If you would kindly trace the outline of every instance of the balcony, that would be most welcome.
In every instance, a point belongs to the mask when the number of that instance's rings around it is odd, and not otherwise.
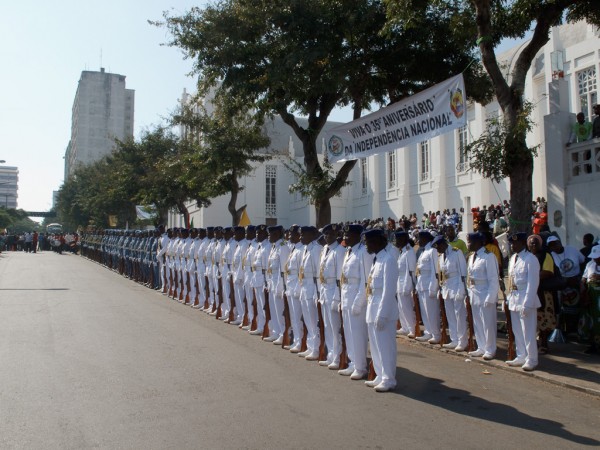
[[[568,179],[574,181],[583,181],[587,178],[600,173],[600,138],[596,138],[588,141],[574,144],[567,148]]]

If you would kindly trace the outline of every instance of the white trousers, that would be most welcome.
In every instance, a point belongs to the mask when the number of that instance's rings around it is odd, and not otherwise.
[[[534,365],[538,365],[538,349],[536,340],[537,328],[537,310],[534,308],[526,308],[526,315],[523,319],[519,312],[511,311],[512,327],[515,339],[516,353],[518,359],[524,360],[528,363]]]
[[[288,297],[288,302],[290,317],[293,333],[293,340],[292,347],[299,347],[302,341],[304,329],[303,330],[302,315],[302,308],[300,298],[296,296]]]
[[[344,309],[344,329],[348,355],[356,371],[367,372],[367,363],[368,331],[366,320],[366,309],[358,315],[352,315],[348,309]]]
[[[397,352],[396,333],[396,320],[384,320],[385,324],[382,330],[375,330],[375,323],[368,324],[368,329],[370,350],[376,375],[378,379],[387,384],[392,386],[396,386],[396,356]]]
[[[405,295],[398,293],[397,292],[399,315],[399,317],[401,324],[402,329],[407,330],[411,333],[415,333],[416,318],[414,308],[414,304],[413,299],[411,294]]]
[[[496,347],[497,325],[497,313],[495,305],[486,306],[480,305],[472,305],[473,319],[475,337],[477,342],[478,349],[490,354],[495,355],[497,346]]]
[[[332,311],[331,307],[331,303],[327,302],[322,305],[322,313],[325,326],[325,335],[328,354],[327,355],[327,360],[335,362],[339,362],[342,348],[340,330],[341,332],[341,318],[338,310]]]
[[[251,326],[251,324],[254,318],[254,311],[253,304],[254,294],[254,290],[251,286],[247,281],[244,285],[246,300],[246,305],[248,313],[248,322]]]
[[[318,315],[316,303],[314,297],[314,289],[308,289],[302,288],[300,297],[303,319],[308,331],[307,340],[307,348],[312,352],[319,352],[320,336],[318,324]]]
[[[282,336],[285,329],[285,325],[283,313],[284,305],[283,294],[278,292],[274,292],[270,291],[269,294],[269,303],[271,320],[270,321],[270,328],[271,336],[275,336],[278,337]]]
[[[451,342],[455,343],[459,346],[466,347],[468,342],[467,323],[467,315],[464,297],[457,299],[445,299],[444,302]]]
[[[245,314],[245,310],[244,299],[246,291],[243,283],[237,282],[234,285],[234,292],[236,308],[236,321],[242,321]]]
[[[425,333],[430,335],[435,339],[439,340],[441,336],[440,315],[440,306],[438,298],[429,296],[429,291],[418,291],[422,319],[425,326]]]
[[[264,311],[265,305],[265,296],[264,289],[261,285],[261,287],[255,287],[254,290],[257,302],[257,330],[263,330],[266,321],[265,310]]]

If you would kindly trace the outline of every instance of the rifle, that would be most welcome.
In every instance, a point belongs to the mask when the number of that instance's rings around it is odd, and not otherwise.
[[[265,285],[263,288],[265,301],[264,302],[265,320],[265,324],[263,329],[262,338],[266,338],[269,337],[270,333],[269,328],[269,323],[271,319],[270,307],[269,302],[269,293]],[[263,273],[264,275],[264,270]]]
[[[416,289],[416,281],[413,276],[413,272],[409,272],[410,274],[413,285],[412,295],[415,313],[415,337],[419,337],[423,335],[422,331],[420,327],[420,324],[422,320],[418,295]]]
[[[235,295],[233,279],[233,274],[230,274],[229,280],[230,290],[230,309],[228,318],[228,322],[234,322],[235,320],[234,312],[235,300]]]
[[[508,342],[507,354],[508,360],[512,360],[516,358],[516,355],[514,341],[514,335],[512,325],[512,320],[511,313],[509,309],[503,280],[500,280],[500,288],[503,295],[503,310],[505,314],[506,318],[506,326],[507,330]]]
[[[367,381],[373,381],[376,377],[376,373],[374,368],[374,364],[372,358],[370,359],[367,377]]]
[[[222,279],[219,275],[218,280],[218,285],[217,287],[218,291],[217,295],[218,299],[218,303],[216,313],[216,318],[217,320],[221,318],[222,314],[223,293]]]
[[[164,273],[164,279],[163,277],[164,283],[164,284],[162,288],[162,292],[163,294],[167,293],[167,284],[168,286],[167,280],[168,274],[167,276],[166,257],[163,257],[163,264],[162,268]]]
[[[287,290],[287,287],[285,279],[285,275],[282,271],[280,274],[283,284],[283,292],[284,312],[283,310],[284,320],[285,324],[283,337],[282,348],[286,348],[289,349],[290,345],[290,341],[289,332],[291,325],[289,302],[286,294]]]
[[[465,300],[466,307],[467,313],[468,331],[469,335],[468,336],[468,340],[467,351],[475,351],[474,336],[474,326],[472,309],[469,296],[466,290],[467,294]]]
[[[285,326],[283,337],[282,348],[290,348],[290,340],[289,331],[291,326],[291,322],[289,304],[287,296],[284,291],[283,299],[284,303],[284,312],[283,310]]]
[[[301,347],[300,351],[303,352],[307,350],[307,341],[308,329],[303,319],[303,335],[301,343]]]
[[[239,328],[242,328],[249,325],[248,317],[248,304],[247,299],[245,295],[245,288],[244,290],[244,297],[243,301],[244,307],[244,315],[242,320],[242,324],[240,324]]]
[[[325,343],[324,320],[322,310],[322,306],[320,302],[320,294],[318,288],[318,284],[315,276],[314,281],[317,297],[317,301],[318,323],[320,337],[319,350],[319,361],[323,361],[327,359],[327,355],[325,349]]]
[[[209,281],[208,277],[205,272],[204,278],[205,276],[205,297],[204,308],[205,310],[209,308],[209,300],[210,294]]]
[[[444,300],[441,291],[438,296],[440,302],[441,318],[441,336],[440,345],[442,348],[444,344],[448,343],[448,337],[447,332],[448,324]]]
[[[191,284],[190,275],[189,271],[186,271],[186,288],[187,286],[186,293],[184,303],[185,304],[189,304],[190,302],[190,298],[189,294],[191,290]]]
[[[253,317],[250,329],[250,331],[255,331],[257,328],[257,318],[258,312],[256,294],[253,288],[253,299],[252,303],[253,313]]]
[[[348,361],[347,348],[345,339],[345,335],[343,317],[341,309],[339,313],[340,315],[340,322],[341,326],[340,330],[342,345],[342,349],[340,355],[339,369],[342,370],[348,368]]]
[[[414,289],[412,293],[413,301],[414,305],[416,322],[415,327],[415,337],[419,337],[423,335],[423,333],[420,327],[420,324],[422,320],[419,301],[418,295],[416,291],[416,289]]]

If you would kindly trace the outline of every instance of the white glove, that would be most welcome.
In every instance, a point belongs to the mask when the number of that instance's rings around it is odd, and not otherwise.
[[[519,311],[521,319],[522,318],[526,318],[528,313],[527,308],[523,307],[521,307]]]
[[[334,301],[333,301],[330,306],[332,312],[339,312],[340,304],[340,302]]]
[[[353,304],[351,310],[351,314],[354,316],[359,316],[362,312],[363,309],[361,305],[355,304]]]
[[[375,322],[375,329],[378,331],[382,331],[384,328],[385,323],[383,319],[379,317],[376,317]]]

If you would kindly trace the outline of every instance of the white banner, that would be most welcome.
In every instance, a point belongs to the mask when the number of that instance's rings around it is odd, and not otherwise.
[[[156,214],[156,209],[154,205],[147,206],[137,205],[135,206],[136,210],[137,218],[141,220],[143,220],[152,219]]]
[[[416,142],[420,142],[466,125],[466,97],[463,76],[460,74],[406,99],[395,103],[354,121],[329,130],[325,136],[327,144],[327,154],[330,162],[341,162],[365,157],[385,152],[389,152]]]

